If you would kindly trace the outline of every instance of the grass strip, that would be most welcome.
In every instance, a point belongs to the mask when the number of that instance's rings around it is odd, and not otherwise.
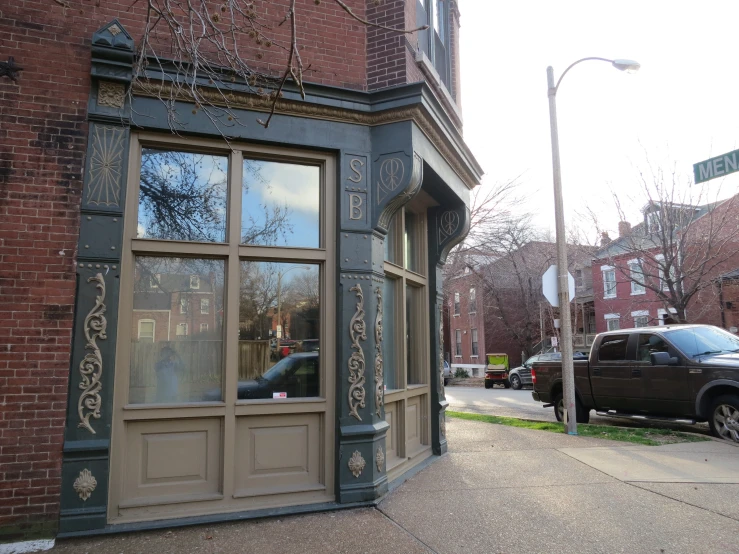
[[[580,436],[627,442],[643,445],[654,446],[666,444],[685,442],[699,442],[711,440],[708,438],[666,429],[644,428],[629,428],[584,424],[578,424],[578,435]],[[446,416],[454,418],[503,425],[522,428],[560,433],[564,433],[564,423],[529,421],[515,418],[446,410]]]

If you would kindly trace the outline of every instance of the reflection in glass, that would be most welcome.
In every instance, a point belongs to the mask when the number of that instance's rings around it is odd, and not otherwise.
[[[398,219],[402,210],[397,212],[393,217],[388,227],[388,232],[384,242],[384,246],[385,260],[392,263],[398,264],[397,257],[397,245],[396,247],[397,233],[396,231]]]
[[[207,400],[221,400],[223,333],[224,264],[222,260],[137,256],[135,264],[129,394],[129,402],[134,404],[192,402]],[[201,306],[204,300],[214,308],[205,313],[194,307]],[[193,289],[193,275],[198,277],[198,287]]]
[[[416,342],[422,340],[419,336],[420,329],[417,323],[418,305],[420,293],[419,289],[410,285],[406,285],[406,354],[407,384],[413,384],[420,383],[416,376],[419,370],[417,367],[418,362],[417,358],[418,354]]]
[[[320,226],[320,167],[301,165],[290,163],[245,159],[243,167],[241,229],[241,244],[272,246],[305,247],[318,248],[320,244],[319,230]]]
[[[384,382],[387,389],[397,389],[396,372],[397,361],[396,350],[396,296],[397,280],[386,277],[383,287],[383,330],[382,334],[383,342]]]
[[[320,322],[319,265],[250,261],[242,261],[240,271],[239,322],[239,376],[238,399],[311,397],[320,395],[319,351],[320,347]]]
[[[216,155],[144,148],[142,152],[140,178],[137,238],[182,240],[208,242],[225,242],[228,177],[228,157]]]
[[[404,263],[405,268],[415,272],[419,271],[417,260],[418,256],[417,250],[419,242],[418,229],[418,216],[409,211],[405,211],[405,218],[404,241],[405,244],[404,253],[405,256]]]

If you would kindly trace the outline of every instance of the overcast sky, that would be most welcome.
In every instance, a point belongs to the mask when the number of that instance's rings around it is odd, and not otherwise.
[[[542,227],[554,229],[551,149],[545,67],[553,65],[556,81],[569,64],[583,57],[628,58],[642,63],[639,73],[628,75],[603,62],[585,62],[572,69],[564,79],[557,95],[557,103],[565,209],[569,221],[586,203],[599,212],[606,227],[615,231],[618,219],[610,191],[615,190],[629,207],[629,221],[637,224],[644,197],[639,195],[638,170],[646,168],[647,157],[654,166],[669,168],[674,165],[686,184],[694,163],[739,148],[739,58],[736,38],[739,19],[739,1],[678,2],[661,0],[608,2],[604,1],[460,0],[461,21],[462,101],[465,138],[486,172],[483,187],[521,176],[522,187],[531,195],[529,210],[538,213]],[[739,191],[739,172],[730,177],[710,182],[709,195],[726,197]]]

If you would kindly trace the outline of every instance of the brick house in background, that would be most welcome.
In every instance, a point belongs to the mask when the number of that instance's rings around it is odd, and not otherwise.
[[[484,287],[479,275],[467,264],[461,275],[449,281],[447,286],[445,308],[447,319],[445,323],[446,334],[445,341],[445,352],[452,367],[452,373],[458,368],[466,370],[472,376],[483,376],[486,363],[485,328],[484,305],[482,298]]]
[[[705,272],[701,278],[699,290],[690,301],[686,310],[687,321],[691,323],[704,323],[725,327],[722,317],[722,307],[719,295],[721,275],[739,266],[739,196],[718,203],[699,206],[675,205],[665,208],[656,203],[650,203],[643,209],[644,220],[632,228],[628,222],[619,222],[619,237],[601,247],[596,253],[592,265],[594,299],[597,332],[626,328],[669,324],[677,322],[676,309],[658,295],[654,289],[643,284],[647,281],[667,293],[669,285],[659,264],[664,262],[662,242],[657,238],[660,228],[659,218],[665,209],[671,209],[688,214],[684,219],[687,223],[684,229],[676,228],[675,235],[684,234],[684,240],[674,240],[683,245],[685,252],[681,254],[686,268],[694,261],[708,260]],[[712,238],[711,244],[715,244],[715,256],[705,254],[706,238],[710,234]],[[670,279],[674,281],[677,275],[670,269]],[[686,283],[691,281],[685,276]]]
[[[558,311],[551,308],[542,293],[542,275],[556,260],[556,243],[541,241],[531,241],[503,256],[477,256],[473,262],[466,265],[461,275],[448,281],[445,293],[445,308],[449,313],[448,351],[452,365],[478,372],[485,367],[484,353],[506,353],[511,367],[520,364],[527,357],[551,346],[551,339],[555,334],[552,322]],[[575,343],[579,338],[585,341],[585,336],[592,328],[592,287],[589,266],[593,248],[579,245],[568,245],[568,258],[571,275],[576,276],[576,297],[572,305]]]
[[[387,492],[389,484],[429,458],[447,451],[439,326],[442,312],[440,267],[469,229],[470,191],[480,184],[482,169],[463,140],[459,70],[459,13],[456,0],[345,0],[358,19],[396,28],[429,27],[420,33],[406,34],[364,25],[334,1],[297,0],[295,14],[302,64],[310,69],[301,88],[288,79],[268,128],[260,124],[274,104],[261,90],[260,71],[276,79],[285,71],[291,24],[280,26],[291,4],[288,0],[246,2],[248,15],[265,23],[260,37],[239,34],[239,59],[249,64],[251,75],[228,69],[205,77],[206,61],[195,76],[188,61],[137,60],[147,19],[147,2],[28,0],[2,3],[0,22],[3,67],[0,88],[0,542],[148,528],[185,517],[191,522],[314,510],[373,502]],[[284,315],[294,339],[320,341],[314,362],[274,386],[286,387],[315,378],[320,394],[283,402],[285,387],[256,401],[239,397],[239,376],[252,370],[239,347],[244,312],[264,318],[275,310],[275,267],[310,265],[319,302],[304,325],[295,322],[307,299],[294,299],[294,312]],[[227,24],[227,7],[214,1],[213,18],[213,30]],[[270,291],[246,276],[247,265],[273,279]],[[174,55],[163,23],[160,52]],[[288,210],[284,220],[264,220]],[[194,102],[193,91],[212,103]],[[174,350],[183,364],[171,362]]]

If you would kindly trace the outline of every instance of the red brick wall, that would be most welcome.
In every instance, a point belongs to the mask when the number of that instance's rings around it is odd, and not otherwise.
[[[447,286],[448,295],[445,301],[449,314],[448,328],[449,332],[445,349],[450,355],[450,364],[484,364],[486,348],[485,337],[485,326],[483,304],[482,287],[474,275],[455,279]],[[472,357],[472,329],[478,329],[478,358]],[[462,357],[456,356],[456,330],[460,330],[462,334]],[[476,291],[476,299],[474,312],[470,314],[470,290],[473,286]],[[460,304],[459,315],[455,315],[454,308],[454,295],[457,291],[460,296]]]
[[[367,86],[369,90],[375,90],[386,87],[406,83],[406,50],[404,34],[370,26],[367,30]],[[378,3],[373,0],[368,0],[367,17],[370,22],[394,28],[406,28],[406,0],[383,0]],[[409,0],[408,5],[413,3]]]

